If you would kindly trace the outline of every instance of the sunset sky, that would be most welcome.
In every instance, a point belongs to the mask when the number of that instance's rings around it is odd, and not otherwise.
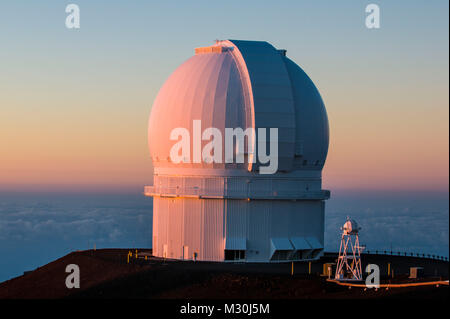
[[[160,87],[177,66],[194,54],[194,47],[212,45],[215,39],[235,39],[264,40],[281,49],[287,49],[287,55],[302,67],[318,87],[326,106],[330,124],[330,150],[323,174],[324,187],[333,190],[352,190],[359,189],[448,191],[449,139],[449,82],[448,1],[375,1],[381,8],[381,29],[365,28],[365,6],[372,1],[224,1],[220,2],[204,1],[73,1],[81,8],[81,27],[78,31],[65,28],[65,1],[13,1],[0,4],[0,191],[48,190],[53,191],[142,191],[142,186],[152,183],[152,168],[147,145],[147,126],[152,104]]]

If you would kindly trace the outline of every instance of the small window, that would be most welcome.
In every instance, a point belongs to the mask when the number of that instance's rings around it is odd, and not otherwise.
[[[245,260],[245,250],[225,250],[225,260]]]

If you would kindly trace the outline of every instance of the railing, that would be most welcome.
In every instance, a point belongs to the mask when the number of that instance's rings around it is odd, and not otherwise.
[[[224,188],[219,190],[194,187],[168,187],[146,186],[144,190],[145,194],[149,196],[160,196],[175,197],[190,196],[203,197],[232,198],[246,199],[244,198],[254,199],[325,199],[330,197],[330,193],[328,190],[310,191],[293,190],[289,189],[283,190],[271,190],[241,189],[228,189]]]
[[[180,187],[165,187],[145,186],[144,190],[146,194],[150,194],[170,196],[199,196],[203,195],[212,196],[224,196],[224,192],[222,191],[207,190],[195,187],[182,188]]]
[[[436,260],[448,261],[450,259],[448,258],[449,257],[432,254],[419,253],[409,252],[392,251],[384,250],[368,250],[363,252],[363,254],[375,254],[380,255],[401,256],[406,256],[422,258],[426,258]]]

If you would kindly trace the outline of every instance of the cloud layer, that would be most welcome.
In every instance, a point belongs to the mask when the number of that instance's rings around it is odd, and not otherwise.
[[[141,195],[70,195],[56,194],[46,195],[0,194],[0,256],[0,281],[22,274],[23,271],[35,268],[74,250],[111,247],[151,247],[152,233],[152,200]],[[326,203],[325,246],[326,251],[337,251],[340,238],[340,228],[348,216],[356,220],[362,228],[360,238],[361,243],[366,244],[368,250],[390,250],[391,244],[393,251],[433,254],[448,256],[449,234],[448,195],[418,197],[414,194],[343,194],[337,193]]]

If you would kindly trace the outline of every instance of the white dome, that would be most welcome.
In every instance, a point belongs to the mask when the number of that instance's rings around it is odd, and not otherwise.
[[[267,42],[230,40],[217,42],[214,46],[196,49],[196,54],[175,70],[160,90],[154,102],[149,122],[149,147],[155,168],[161,167],[214,168],[237,168],[251,171],[257,168],[258,164],[247,164],[191,163],[170,163],[170,150],[175,141],[170,141],[170,132],[177,127],[187,128],[193,134],[193,120],[201,120],[202,130],[211,127],[218,128],[225,137],[225,128],[278,128],[278,171],[287,172],[297,170],[321,170],[326,159],[329,141],[328,122],[326,111],[318,90],[301,68],[285,56],[284,52],[277,50]],[[209,141],[203,141],[203,147]]]
[[[348,219],[343,226],[342,229],[345,235],[353,235],[358,233],[360,229],[358,225],[355,220],[349,219]]]

